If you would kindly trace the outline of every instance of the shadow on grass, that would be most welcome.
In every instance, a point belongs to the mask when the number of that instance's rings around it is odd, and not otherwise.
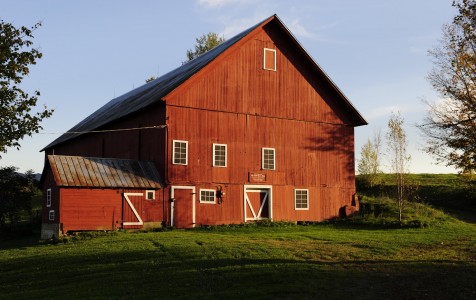
[[[184,248],[168,249],[159,243],[155,243],[156,248],[149,251],[133,251],[99,252],[87,255],[59,246],[58,255],[46,256],[42,255],[23,258],[13,258],[3,262],[0,274],[0,289],[4,298],[39,299],[45,298],[54,299],[82,299],[86,298],[131,299],[224,298],[231,299],[248,298],[281,299],[331,299],[343,297],[357,299],[382,298],[391,299],[473,299],[476,295],[476,264],[450,260],[438,261],[429,260],[413,261],[381,261],[365,260],[330,262],[294,259],[260,258],[248,258],[224,259],[209,257],[210,252],[202,257],[196,253],[191,253]],[[44,247],[58,247],[50,245]]]

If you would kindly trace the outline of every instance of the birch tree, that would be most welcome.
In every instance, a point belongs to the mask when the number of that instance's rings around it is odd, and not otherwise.
[[[403,126],[404,124],[404,120],[399,113],[395,114],[392,114],[388,122],[387,143],[391,160],[391,166],[396,178],[397,200],[396,198],[399,214],[398,218],[401,223],[402,220],[402,216],[405,203],[406,177],[408,170],[408,165],[411,158],[407,152],[408,140]]]

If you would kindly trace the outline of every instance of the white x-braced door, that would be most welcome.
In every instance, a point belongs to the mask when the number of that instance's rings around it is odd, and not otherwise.
[[[253,221],[272,218],[272,190],[271,186],[245,185],[244,188],[244,221]]]

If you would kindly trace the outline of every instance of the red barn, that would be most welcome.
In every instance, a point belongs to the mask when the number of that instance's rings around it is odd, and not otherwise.
[[[302,47],[276,15],[265,20],[221,44],[212,50],[153,81],[112,100],[44,148],[46,160],[42,181],[45,213],[44,220],[45,235],[55,231],[103,229],[128,227],[125,212],[110,204],[114,201],[127,208],[127,192],[146,195],[148,190],[154,191],[154,199],[144,200],[139,216],[151,212],[149,222],[184,228],[200,225],[239,223],[264,219],[298,221],[319,221],[337,217],[341,208],[351,204],[355,189],[354,162],[354,127],[368,124],[345,96]],[[101,169],[86,169],[86,162],[103,161],[102,165],[132,178],[146,178],[148,183],[144,186],[121,184],[99,186],[89,179],[78,185],[67,185],[57,174],[61,167],[73,166],[82,177],[102,177]],[[149,173],[134,172],[123,166],[124,160],[137,165],[147,164]],[[114,213],[114,219],[104,207],[110,206]],[[97,219],[82,217],[95,214]]]

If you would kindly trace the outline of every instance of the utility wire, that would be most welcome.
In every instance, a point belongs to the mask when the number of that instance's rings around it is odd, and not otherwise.
[[[148,129],[161,129],[167,127],[167,125],[159,125],[157,126],[140,127],[132,128],[113,129],[109,130],[102,130],[82,131],[77,131],[57,132],[40,132],[37,134],[49,134],[53,135],[58,134],[77,134],[96,133],[112,132],[125,131],[139,130]]]

